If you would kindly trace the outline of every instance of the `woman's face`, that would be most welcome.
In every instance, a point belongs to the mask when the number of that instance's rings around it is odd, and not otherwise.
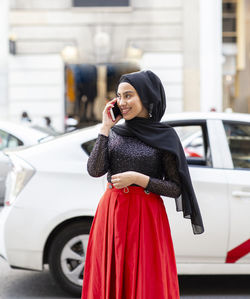
[[[143,105],[137,92],[134,87],[130,84],[126,82],[123,82],[119,84],[117,92],[117,99],[118,97],[117,103],[122,113],[124,119],[127,120],[133,119],[135,117],[143,117],[147,118],[148,116],[148,112],[146,108]]]

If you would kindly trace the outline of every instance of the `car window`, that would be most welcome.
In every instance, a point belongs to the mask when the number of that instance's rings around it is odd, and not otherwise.
[[[9,135],[8,142],[8,148],[13,148],[19,146],[24,144],[18,139],[12,135]]]
[[[6,148],[8,144],[8,133],[4,132],[5,131],[0,130],[0,150],[2,150]]]
[[[210,154],[209,145],[206,137],[204,133],[206,129],[201,125],[172,125],[176,131],[181,141],[185,155],[187,159],[188,164],[193,165],[208,166],[212,166],[212,163]]]
[[[4,150],[3,149],[16,147],[23,144],[20,140],[6,132],[2,130],[0,130],[0,150]]]
[[[250,124],[246,124],[237,122],[232,122],[224,121],[223,123],[227,138],[227,139],[231,154],[234,167],[235,168],[239,168],[250,169]]]
[[[94,139],[89,141],[82,144],[81,145],[82,148],[89,156],[94,146],[97,139],[97,138]]]

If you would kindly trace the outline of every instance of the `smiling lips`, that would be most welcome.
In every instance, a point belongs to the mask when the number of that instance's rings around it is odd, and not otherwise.
[[[125,115],[131,110],[131,108],[127,108],[125,109],[121,109],[122,114]]]

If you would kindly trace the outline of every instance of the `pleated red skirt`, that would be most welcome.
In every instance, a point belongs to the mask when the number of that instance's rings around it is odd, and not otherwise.
[[[82,295],[81,299],[173,299],[180,298],[175,256],[168,219],[163,201],[161,197],[153,193],[146,193],[142,187],[130,186],[123,189],[116,189],[109,183],[107,188],[98,205],[93,221],[90,232],[86,256],[83,281]]]

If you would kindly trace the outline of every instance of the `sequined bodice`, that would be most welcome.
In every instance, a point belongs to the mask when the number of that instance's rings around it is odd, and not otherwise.
[[[108,178],[112,175],[118,173],[126,171],[136,171],[144,174],[150,176],[158,178],[162,178],[163,172],[161,160],[162,156],[161,151],[145,144],[136,138],[134,137],[126,137],[118,135],[111,130],[110,139],[108,143],[109,161]]]
[[[89,158],[87,167],[90,175],[94,177],[98,177],[108,173],[107,178],[110,183],[111,181],[111,176],[115,174],[127,171],[134,171],[150,176],[149,182],[146,188],[147,190],[158,194],[176,198],[180,196],[181,192],[181,183],[176,164],[176,159],[174,154],[154,148],[144,143],[135,137],[120,136],[111,130],[108,137],[101,134],[100,133]]]

